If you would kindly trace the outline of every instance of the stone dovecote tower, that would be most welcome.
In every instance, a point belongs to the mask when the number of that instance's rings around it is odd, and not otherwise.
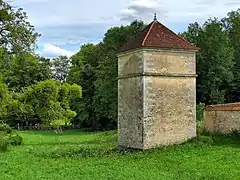
[[[170,30],[155,19],[129,42],[125,44],[118,55],[118,143],[120,147],[126,148],[147,149],[174,144],[178,144],[196,136],[196,65],[195,54],[200,49],[191,44]]]

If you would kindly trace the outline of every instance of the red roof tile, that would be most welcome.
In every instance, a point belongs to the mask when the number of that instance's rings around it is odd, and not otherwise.
[[[216,105],[212,105],[206,106],[205,110],[210,111],[240,111],[240,104],[238,101],[237,103],[221,104]]]
[[[153,21],[147,26],[139,33],[136,36],[136,37],[129,42],[124,45],[120,51],[121,52],[122,52],[135,49],[144,47],[159,48],[177,49],[190,50],[199,50],[199,48],[194,45],[193,45],[184,39],[173,32],[162,24],[157,21]]]

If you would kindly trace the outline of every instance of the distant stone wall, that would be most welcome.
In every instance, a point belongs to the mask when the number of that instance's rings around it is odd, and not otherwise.
[[[167,145],[181,143],[191,138],[196,136],[196,81],[195,58],[195,52],[183,51],[141,49],[119,55],[118,64],[118,128],[119,146],[142,149],[147,149]]]
[[[229,103],[231,104],[211,105],[206,107],[204,111],[204,126],[205,130],[214,133],[224,133],[222,134],[230,133],[233,131],[240,131],[240,103]]]

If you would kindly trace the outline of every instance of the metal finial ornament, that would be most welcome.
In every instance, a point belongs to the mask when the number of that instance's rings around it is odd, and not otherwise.
[[[157,16],[155,12],[154,15],[154,21],[157,21]]]

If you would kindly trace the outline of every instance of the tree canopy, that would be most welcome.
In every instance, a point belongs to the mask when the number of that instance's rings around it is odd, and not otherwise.
[[[27,21],[27,15],[23,10],[22,8],[16,9],[6,2],[2,0],[0,0],[0,4],[1,8],[0,13],[0,47],[4,48],[8,48],[10,50],[14,53],[17,53],[27,51],[32,51],[33,45],[35,45],[37,38],[41,35],[36,32],[35,31],[34,27]]]

